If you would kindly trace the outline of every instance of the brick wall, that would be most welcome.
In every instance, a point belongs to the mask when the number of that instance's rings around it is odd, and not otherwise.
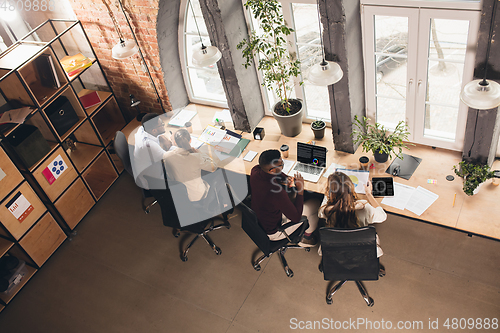
[[[161,108],[148,75],[141,67],[141,58],[139,54],[127,59],[121,60],[112,59],[111,48],[120,41],[108,11],[108,7],[114,16],[121,32],[126,40],[133,40],[133,36],[117,1],[111,0],[69,0],[75,14],[82,23],[97,56],[108,79],[122,109],[130,111],[134,115],[136,111],[129,108],[130,100],[128,94],[132,94],[142,102],[139,106],[141,111],[161,113]],[[121,0],[135,34],[142,52],[166,111],[170,111],[171,107],[163,79],[163,74],[160,62],[156,31],[158,7],[158,0]]]

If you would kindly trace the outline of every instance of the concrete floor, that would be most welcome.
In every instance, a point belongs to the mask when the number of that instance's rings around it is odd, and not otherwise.
[[[241,228],[241,219],[236,213],[231,220],[232,228],[214,231],[210,236],[222,250],[222,256],[216,256],[202,240],[192,246],[187,263],[179,260],[179,240],[172,237],[171,230],[162,225],[159,207],[154,207],[148,216],[140,210],[140,192],[128,175],[124,173],[78,226],[78,235],[71,241],[66,241],[0,315],[0,332],[185,332],[189,333],[200,332],[289,332],[318,320],[316,328],[307,331],[322,331],[318,325],[333,331],[348,331],[334,326],[359,321],[360,326],[350,326],[350,330],[361,332],[379,332],[391,322],[393,331],[443,332],[448,330],[443,325],[448,318],[475,318],[500,318],[500,242],[479,237],[469,237],[464,233],[393,215],[377,227],[384,253],[381,261],[386,267],[387,275],[379,280],[364,283],[376,304],[371,308],[366,306],[353,282],[349,282],[336,294],[332,305],[326,305],[325,294],[329,285],[317,268],[320,259],[315,251],[289,250],[286,257],[295,274],[292,279],[286,276],[276,256],[264,261],[260,272],[253,270],[251,263],[256,247]],[[438,323],[437,329],[429,329],[429,322]],[[452,331],[474,332],[482,329],[451,330]],[[413,329],[397,329],[398,321],[402,325]]]

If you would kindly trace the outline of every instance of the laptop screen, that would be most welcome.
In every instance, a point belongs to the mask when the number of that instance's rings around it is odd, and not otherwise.
[[[313,165],[321,167],[326,167],[326,154],[327,150],[326,147],[319,146],[307,144],[305,143],[297,142],[297,160],[302,163],[307,164]]]

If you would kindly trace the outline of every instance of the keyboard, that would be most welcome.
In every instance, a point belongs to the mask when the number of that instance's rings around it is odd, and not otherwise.
[[[324,168],[300,163],[296,163],[296,164],[293,170],[295,171],[308,173],[310,174],[317,175],[321,174],[321,173]]]

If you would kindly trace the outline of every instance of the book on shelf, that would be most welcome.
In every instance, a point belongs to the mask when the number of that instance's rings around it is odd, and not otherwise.
[[[87,109],[96,105],[97,105],[102,102],[97,92],[95,91],[94,91],[79,97],[80,100],[85,109]]]
[[[70,78],[81,72],[86,68],[92,66],[92,61],[87,57],[80,53],[72,56],[67,56],[61,59],[61,64],[63,68],[67,74]]]
[[[56,89],[60,88],[61,86],[51,55],[49,54],[42,54],[34,60],[35,65],[40,81],[43,86],[51,88]]]
[[[27,106],[28,107],[24,107],[12,110],[7,111],[1,114],[0,119],[0,124],[11,123],[15,123],[20,124],[24,123],[24,122],[26,118],[33,110],[31,107]]]

